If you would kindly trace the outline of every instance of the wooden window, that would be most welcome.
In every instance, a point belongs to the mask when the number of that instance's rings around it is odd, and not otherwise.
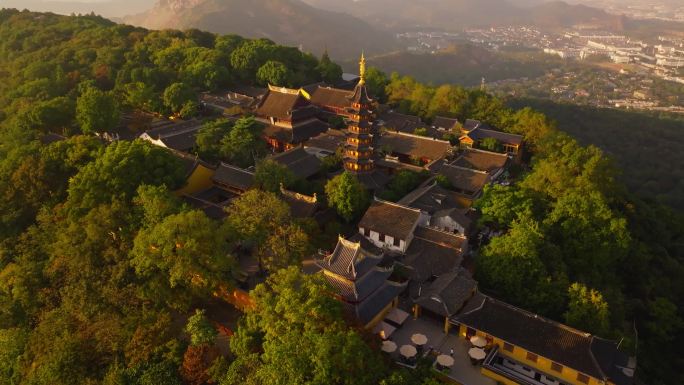
[[[399,247],[400,247],[401,241],[399,238],[395,237],[394,238],[393,242],[394,246]]]
[[[532,362],[537,362],[538,356],[536,354],[529,352],[527,352],[526,359]]]
[[[380,242],[384,242],[385,240],[385,235],[383,234],[379,234],[379,240]]]
[[[551,368],[552,370],[557,372],[562,374],[563,366],[557,363],[553,362],[552,361]]]
[[[505,351],[512,352],[514,351],[514,347],[513,345],[506,342],[504,342],[504,344],[503,348]]]
[[[577,380],[580,382],[587,384],[589,383],[589,378],[588,376],[581,373],[578,373],[577,376]]]
[[[370,237],[370,229],[366,228],[364,230],[364,234],[366,237]]]

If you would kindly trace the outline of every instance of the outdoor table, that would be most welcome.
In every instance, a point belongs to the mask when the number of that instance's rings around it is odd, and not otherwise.
[[[392,353],[397,350],[397,345],[393,341],[385,340],[387,341],[383,341],[381,349],[384,352],[388,353]]]
[[[470,356],[471,362],[474,366],[475,365],[486,357],[486,353],[483,349],[474,347],[476,348],[473,348],[469,349],[468,354]]]
[[[481,348],[485,347],[487,345],[487,341],[483,338],[480,336],[476,336],[478,335],[471,337],[470,340],[471,343],[474,347]]]
[[[414,344],[421,346],[427,344],[428,340],[426,336],[423,334],[417,333],[412,335],[411,340]]]
[[[438,356],[436,361],[440,369],[444,369],[452,367],[454,364],[454,358],[448,355],[443,354]]]
[[[410,345],[402,345],[400,349],[400,354],[405,357],[410,359],[416,356],[417,352],[416,348],[414,346]]]

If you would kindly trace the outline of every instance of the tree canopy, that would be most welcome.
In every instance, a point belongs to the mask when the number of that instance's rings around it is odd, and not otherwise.
[[[336,176],[327,182],[325,186],[325,191],[329,206],[334,208],[341,217],[348,222],[361,214],[367,207],[369,203],[369,199],[367,191],[355,176],[346,171],[341,174]]]
[[[87,86],[81,93],[76,102],[76,119],[83,133],[88,134],[99,132],[107,132],[114,128],[119,122],[120,114],[116,99],[110,93],[102,91],[92,86]]]

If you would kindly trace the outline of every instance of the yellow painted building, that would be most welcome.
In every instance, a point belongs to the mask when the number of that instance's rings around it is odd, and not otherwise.
[[[458,316],[454,317],[453,321],[459,328],[459,336],[468,339],[476,335],[486,338],[488,354],[482,365],[482,373],[504,384],[555,385],[627,385],[633,382],[634,369],[630,367],[628,357],[618,350],[619,344],[613,341],[606,340],[539,316],[478,293]]]
[[[184,163],[186,167],[186,182],[183,187],[175,191],[178,196],[191,195],[211,188],[214,184],[212,179],[215,172],[215,168],[193,156],[188,154],[179,153],[174,151],[174,154],[178,156]]]

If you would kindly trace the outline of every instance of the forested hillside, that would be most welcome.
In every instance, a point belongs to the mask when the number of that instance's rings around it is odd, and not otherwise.
[[[621,178],[632,192],[644,198],[654,199],[667,204],[680,211],[684,210],[684,151],[680,148],[684,140],[684,116],[611,109],[599,109],[591,107],[557,103],[536,99],[522,99],[509,102],[512,107],[530,106],[543,112],[557,122],[560,129],[570,134],[584,144],[595,144],[615,159],[621,171]]]
[[[295,86],[321,80],[340,70],[332,63],[265,40],[251,40],[196,31],[151,31],[112,23],[94,16],[71,17],[5,10],[0,11],[0,204],[0,385],[122,384],[131,385],[184,384],[332,384],[435,385],[429,370],[403,371],[387,362],[367,334],[342,322],[340,303],[334,300],[319,276],[302,276],[297,265],[311,250],[319,227],[293,218],[287,205],[271,192],[255,188],[230,203],[225,221],[216,221],[180,202],[171,192],[183,183],[184,170],[179,159],[166,150],[139,140],[106,144],[92,133],[117,126],[121,113],[136,110],[184,116],[197,115],[197,93],[234,84],[281,83]],[[684,225],[681,218],[653,202],[639,200],[619,182],[613,163],[595,146],[584,147],[555,127],[544,115],[528,108],[516,111],[486,93],[457,86],[432,87],[398,75],[388,78],[377,69],[369,69],[366,80],[371,91],[397,108],[430,119],[437,115],[480,119],[505,130],[524,135],[532,152],[531,169],[514,186],[489,188],[478,204],[484,223],[504,232],[481,249],[475,270],[483,291],[525,308],[607,337],[624,338],[623,348],[639,357],[638,375],[651,384],[683,383],[679,348],[684,342]],[[213,296],[234,285],[237,268],[236,252],[252,249],[273,274],[252,292],[255,307],[248,307],[225,353],[215,348],[216,329],[204,311]],[[220,136],[222,156],[235,157],[257,141],[251,118],[243,118],[228,128],[224,121],[208,122],[206,132]],[[63,134],[66,139],[49,144],[42,140],[47,132]]]
[[[0,192],[0,209],[0,385],[33,384],[56,385],[68,384],[145,385],[204,384],[212,378],[216,384],[306,383],[375,384],[431,384],[430,375],[422,371],[410,373],[393,369],[359,332],[342,322],[340,303],[324,294],[329,289],[319,277],[303,277],[296,266],[276,274],[253,295],[257,308],[231,341],[231,355],[224,356],[215,346],[216,330],[203,311],[216,294],[234,285],[237,245],[256,244],[272,258],[294,258],[309,250],[309,237],[290,216],[289,207],[272,193],[256,190],[233,202],[227,220],[221,223],[181,203],[170,191],[182,185],[185,173],[182,163],[167,150],[141,141],[119,141],[107,146],[91,132],[115,126],[121,112],[140,107],[148,111],[195,115],[197,92],[235,83],[255,83],[275,73],[281,80],[301,83],[322,80],[326,65],[294,48],[195,31],[154,32],[115,24],[95,16],[70,17],[6,10],[0,12]],[[40,140],[48,131],[63,134],[68,138],[47,145]],[[246,118],[241,129],[251,125]]]
[[[479,46],[459,43],[433,54],[419,54],[403,51],[374,56],[369,59],[370,64],[381,69],[387,73],[396,72],[403,74],[410,74],[422,82],[438,84],[453,83],[468,86],[479,86],[483,77],[489,82],[507,79],[524,78],[537,78],[561,63],[558,58],[530,51],[514,52],[507,52],[503,51],[493,52]],[[353,70],[355,63],[350,60],[342,63],[346,70]]]

